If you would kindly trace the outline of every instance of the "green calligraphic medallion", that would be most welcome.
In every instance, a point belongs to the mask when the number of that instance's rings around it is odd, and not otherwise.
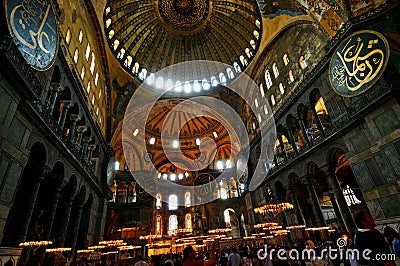
[[[342,42],[335,51],[330,62],[329,73],[329,79],[332,86],[336,93],[345,97],[352,97],[360,94],[371,88],[379,79],[385,70],[389,56],[389,48],[385,37],[378,33],[373,31],[366,30],[354,33]]]
[[[38,70],[45,70],[51,67],[54,62],[58,47],[58,40],[56,20],[52,6],[49,0],[5,0],[5,6],[7,18],[7,23],[14,42],[25,59],[32,67]]]

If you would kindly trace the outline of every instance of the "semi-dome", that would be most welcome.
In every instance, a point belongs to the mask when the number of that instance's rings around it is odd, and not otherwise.
[[[126,71],[142,81],[147,80],[148,84],[158,89],[166,89],[188,81],[193,81],[190,76],[202,77],[209,82],[200,82],[203,90],[208,90],[210,85],[225,84],[239,73],[245,69],[256,53],[261,39],[261,14],[256,0],[225,0],[221,1],[205,0],[129,0],[113,1],[109,0],[106,5],[104,19],[106,36],[112,52]],[[223,73],[207,67],[201,68],[193,67],[192,72],[197,74],[185,73],[185,80],[180,79],[181,73],[173,73],[173,67],[162,77],[157,76],[157,72],[171,65],[195,60],[206,60],[219,62],[232,66]]]

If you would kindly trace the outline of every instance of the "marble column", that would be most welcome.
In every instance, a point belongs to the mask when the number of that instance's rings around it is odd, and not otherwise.
[[[46,211],[45,214],[44,227],[43,236],[42,234],[44,240],[50,239],[50,237],[55,217],[58,203],[60,197],[61,187],[57,188],[56,187],[55,193],[54,191],[53,197],[50,198],[49,207]]]
[[[77,126],[76,129],[77,133],[77,137],[75,143],[77,150],[80,150],[81,146],[82,138],[83,138],[83,134],[87,129],[87,127],[85,126],[79,125],[81,126]]]
[[[61,113],[59,117],[58,124],[58,126],[60,130],[60,132],[63,132],[66,119],[67,118],[68,110],[71,106],[71,101],[63,101],[61,102],[61,106],[62,110]]]
[[[329,192],[328,195],[332,204],[333,209],[334,209],[337,220],[339,224],[340,230],[342,232],[346,231],[346,227],[344,222],[338,205],[333,192]]]
[[[69,130],[69,134],[67,142],[67,143],[72,145],[75,134],[76,127],[77,123],[80,119],[79,115],[75,114],[71,114],[70,116],[71,124]]]
[[[89,143],[92,139],[92,138],[87,136],[83,138],[83,143],[80,157],[80,161],[83,161],[87,156]]]
[[[298,122],[300,125],[303,136],[306,141],[307,145],[307,146],[311,146],[311,142],[306,131],[303,119],[299,118],[298,121]]]
[[[289,126],[288,129],[289,140],[292,147],[296,155],[298,154],[298,151],[295,140],[293,135],[292,126]]]
[[[129,203],[129,189],[130,183],[126,182],[126,190],[125,199],[125,203]]]
[[[87,161],[88,164],[92,164],[92,162],[91,161],[93,152],[96,147],[96,145],[94,144],[92,144],[88,146],[88,150]]]
[[[64,247],[64,244],[68,228],[68,224],[70,219],[71,212],[73,201],[73,195],[69,195],[71,196],[67,198],[66,206],[65,204],[64,216],[62,220],[60,228],[61,228],[60,232],[60,235],[55,246],[60,247]]]
[[[19,217],[18,222],[21,226],[19,227],[18,231],[13,232],[14,236],[13,237],[14,241],[13,242],[15,246],[22,242],[26,241],[26,238],[28,234],[28,231],[37,197],[39,191],[40,185],[46,176],[50,173],[50,169],[48,167],[44,166],[42,170],[34,179],[30,187],[30,191],[26,191],[26,195],[25,199],[24,210]]]
[[[76,247],[77,240],[78,236],[80,223],[82,215],[83,203],[84,202],[80,202],[77,207],[77,208],[74,219],[74,223],[72,229],[72,233],[71,237],[72,241],[71,245],[72,251],[75,251]]]
[[[305,182],[308,193],[312,202],[313,210],[315,216],[318,224],[318,226],[326,226],[326,223],[322,213],[320,203],[317,196],[313,182],[313,176],[309,175],[307,175],[303,178],[305,178]]]
[[[306,225],[303,214],[302,213],[297,197],[295,193],[295,187],[291,186],[290,185],[288,189],[291,200],[294,207],[297,220],[298,224],[301,225]]]
[[[314,105],[310,107],[312,112],[313,117],[320,132],[320,136],[323,138],[325,138],[325,134],[323,128],[323,126],[315,109],[315,106]]]
[[[53,112],[58,94],[63,89],[59,83],[54,83],[50,85],[50,93],[51,93],[48,105],[47,104],[46,112],[48,116],[51,116]]]
[[[279,134],[278,138],[281,148],[283,156],[284,156],[284,160],[287,161],[288,159],[284,145],[283,139],[281,134],[280,136]]]
[[[340,212],[342,216],[346,226],[347,230],[352,237],[353,237],[356,227],[352,218],[352,215],[348,206],[337,178],[335,172],[335,168],[333,167],[329,167],[328,171],[328,175],[329,181],[333,190],[333,192],[339,206]]]

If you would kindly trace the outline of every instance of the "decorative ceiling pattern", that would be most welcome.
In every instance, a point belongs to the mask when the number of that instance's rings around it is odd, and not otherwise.
[[[195,0],[162,0],[158,1],[148,0],[109,0],[106,5],[104,18],[106,37],[112,52],[124,69],[132,75],[143,81],[158,71],[174,64],[195,60],[210,60],[224,63],[233,66],[240,66],[235,68],[236,72],[244,71],[257,52],[261,38],[261,14],[256,0],[227,0],[219,1],[209,0],[205,1]],[[218,76],[219,72],[215,73],[209,68],[204,77]],[[173,79],[181,73],[168,73],[168,76],[163,79]]]

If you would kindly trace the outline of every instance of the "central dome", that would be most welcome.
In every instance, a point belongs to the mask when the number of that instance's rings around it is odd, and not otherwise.
[[[199,30],[205,27],[207,23],[207,19],[211,11],[210,1],[204,0],[159,0],[158,5],[159,11],[163,20],[168,26],[178,30],[187,31]]]
[[[261,14],[256,0],[131,0],[107,0],[104,19],[106,37],[112,52],[127,72],[157,89],[169,89],[166,87],[193,81],[193,77],[199,70],[193,67],[188,75],[185,74],[185,80],[180,79],[181,73],[175,73],[173,67],[168,71],[167,76],[157,76],[157,72],[170,66],[185,62],[190,62],[202,60],[220,62],[229,66],[222,72],[212,67],[208,69],[206,73],[201,72],[201,80],[205,91],[211,86],[215,87],[219,84],[225,85],[246,68],[257,52],[261,39]]]

